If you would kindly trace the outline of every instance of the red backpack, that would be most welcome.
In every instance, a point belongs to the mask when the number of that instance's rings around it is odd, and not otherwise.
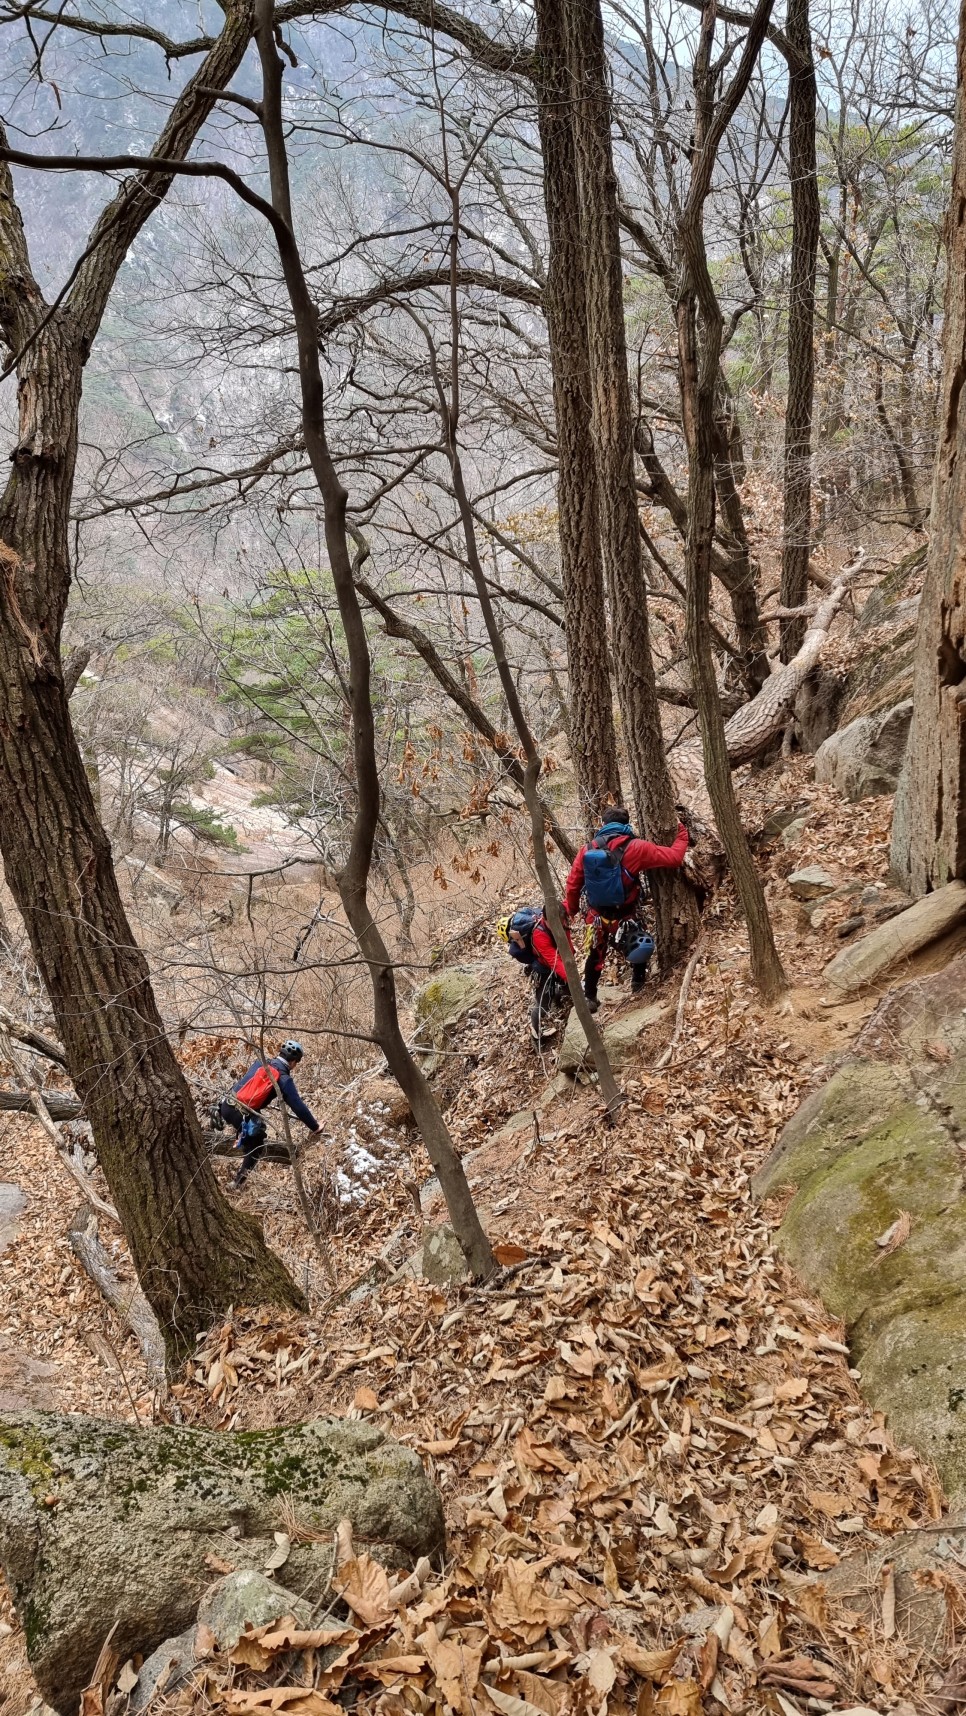
[[[264,1066],[259,1066],[235,1094],[236,1100],[247,1108],[257,1111],[264,1107],[274,1093],[276,1085],[272,1070]]]

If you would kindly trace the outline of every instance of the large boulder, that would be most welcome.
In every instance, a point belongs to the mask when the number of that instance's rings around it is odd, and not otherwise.
[[[752,1184],[758,1197],[793,1189],[778,1233],[778,1246],[798,1273],[844,1323],[866,1397],[887,1414],[895,1439],[912,1444],[937,1465],[951,1498],[966,1500],[966,1214],[960,1141],[966,1133],[966,1021],[963,1014],[966,955],[932,976],[913,980],[887,995],[856,1041],[855,1056],[804,1102]]]
[[[327,1533],[348,1516],[356,1535],[393,1566],[439,1552],[445,1540],[441,1501],[416,1455],[368,1424],[319,1421],[284,1430],[224,1434],[167,1427],[136,1428],[122,1423],[41,1411],[0,1417],[0,1562],[10,1583],[35,1677],[47,1701],[62,1713],[73,1712],[110,1628],[117,1626],[112,1645],[124,1655],[149,1652],[163,1640],[185,1631],[211,1578],[211,1561],[238,1569],[263,1570],[277,1553],[275,1533],[283,1529],[283,1504],[312,1529]],[[284,1571],[297,1590],[329,1578],[332,1542],[293,1540]]]
[[[668,1016],[668,1009],[664,1004],[655,1002],[634,1009],[602,1027],[603,1041],[613,1068],[620,1068],[638,1056],[641,1036],[652,1027],[663,1022]],[[559,1053],[558,1070],[563,1073],[575,1074],[592,1063],[584,1031],[575,1012],[571,1012]]]
[[[836,731],[820,745],[815,755],[815,778],[817,783],[832,785],[850,802],[895,792],[904,758],[912,716],[912,699],[907,699],[882,713],[858,718]]]
[[[935,891],[880,925],[868,935],[851,945],[833,959],[825,969],[824,977],[831,987],[847,994],[867,988],[898,966],[966,924],[966,883],[956,880]]]

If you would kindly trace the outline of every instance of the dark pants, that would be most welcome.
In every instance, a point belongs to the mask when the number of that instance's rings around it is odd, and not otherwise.
[[[534,998],[530,1014],[531,1032],[535,1040],[539,1041],[548,1022],[550,1013],[559,1007],[569,998],[566,983],[538,960],[530,967],[530,974],[534,989]],[[557,1027],[553,1026],[548,1029],[548,1035],[554,1034]]]
[[[246,1177],[264,1154],[267,1136],[267,1126],[258,1116],[247,1115],[227,1097],[219,1104],[219,1111],[224,1121],[238,1134],[245,1133],[242,1140],[243,1158],[238,1172],[240,1178]]]
[[[637,922],[636,912],[631,912],[624,919],[608,920],[595,916],[589,919],[593,932],[593,939],[584,969],[583,988],[588,997],[596,998],[601,975],[603,971],[608,951],[623,922]],[[645,967],[632,967],[632,993],[645,988],[646,972]]]

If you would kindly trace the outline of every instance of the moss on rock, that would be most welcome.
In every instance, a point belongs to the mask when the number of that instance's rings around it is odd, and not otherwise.
[[[60,1711],[74,1708],[106,1635],[117,1621],[116,1647],[126,1653],[145,1652],[187,1625],[210,1578],[209,1555],[239,1568],[264,1568],[281,1525],[283,1496],[306,1525],[326,1533],[348,1516],[357,1538],[395,1565],[441,1550],[444,1534],[441,1502],[415,1454],[371,1425],[319,1420],[290,1429],[229,1434],[166,1427],[146,1428],[52,1413],[29,1413],[0,1418],[0,1557],[24,1623],[32,1668],[46,1699]],[[294,1543],[286,1570],[299,1590],[328,1577],[330,1542]]]
[[[421,1036],[435,1044],[440,1043],[446,1035],[465,1015],[482,1002],[485,993],[479,966],[468,968],[455,968],[432,977],[417,992],[414,1001],[415,1019]]]
[[[930,1113],[908,1103],[899,1108],[866,1137],[832,1154],[827,1131],[788,1211],[780,1233],[779,1246],[806,1282],[819,1290],[833,1313],[852,1325],[872,1308],[890,1300],[909,1261],[905,1247],[885,1257],[877,1242],[905,1210],[919,1223],[937,1216],[959,1197],[960,1175],[957,1153],[943,1128]]]

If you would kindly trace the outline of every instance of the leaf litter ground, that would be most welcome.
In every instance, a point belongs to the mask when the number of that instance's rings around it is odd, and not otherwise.
[[[933,1473],[911,1450],[895,1448],[881,1418],[861,1400],[838,1324],[800,1290],[772,1249],[777,1208],[754,1205],[748,1180],[809,1085],[853,1029],[853,1010],[825,1008],[813,975],[838,945],[834,903],[819,935],[804,928],[782,880],[803,856],[771,852],[768,883],[792,989],[789,1009],[759,1007],[745,984],[746,955],[726,898],[710,914],[681,1039],[665,1072],[651,1071],[670,1027],[656,1028],[625,1079],[630,1100],[615,1129],[605,1127],[593,1087],[571,1086],[513,1131],[493,1132],[506,1115],[534,1103],[544,1084],[520,1029],[526,1006],[511,984],[453,1048],[450,1119],[503,1267],[491,1285],[442,1288],[402,1274],[328,1306],[320,1289],[312,1316],[240,1311],[209,1332],[174,1393],[184,1420],[244,1429],[332,1413],[368,1418],[418,1450],[443,1494],[449,1538],[445,1567],[382,1569],[342,1532],[309,1628],[287,1621],[246,1635],[228,1659],[210,1648],[189,1686],[156,1700],[158,1709],[324,1715],[355,1706],[383,1715],[503,1712],[507,1716],[598,1716],[873,1709],[913,1716],[940,1688],[964,1607],[958,1578],[930,1576],[947,1614],[931,1649],[896,1626],[894,1581],[887,1561],[876,1603],[849,1607],[826,1590],[828,1574],[843,1558],[941,1518],[943,1500]],[[846,808],[804,782],[810,825],[807,857],[865,885],[882,875],[887,805]],[[341,1280],[355,1279],[395,1239],[415,1249],[417,1230],[402,1171],[395,1171],[344,1218],[333,1243]],[[297,1247],[283,1204],[256,1175],[252,1198],[288,1255]],[[314,1527],[287,1505],[273,1571],[283,1583],[285,1543]],[[441,1220],[441,1205],[426,1198],[426,1219]]]

